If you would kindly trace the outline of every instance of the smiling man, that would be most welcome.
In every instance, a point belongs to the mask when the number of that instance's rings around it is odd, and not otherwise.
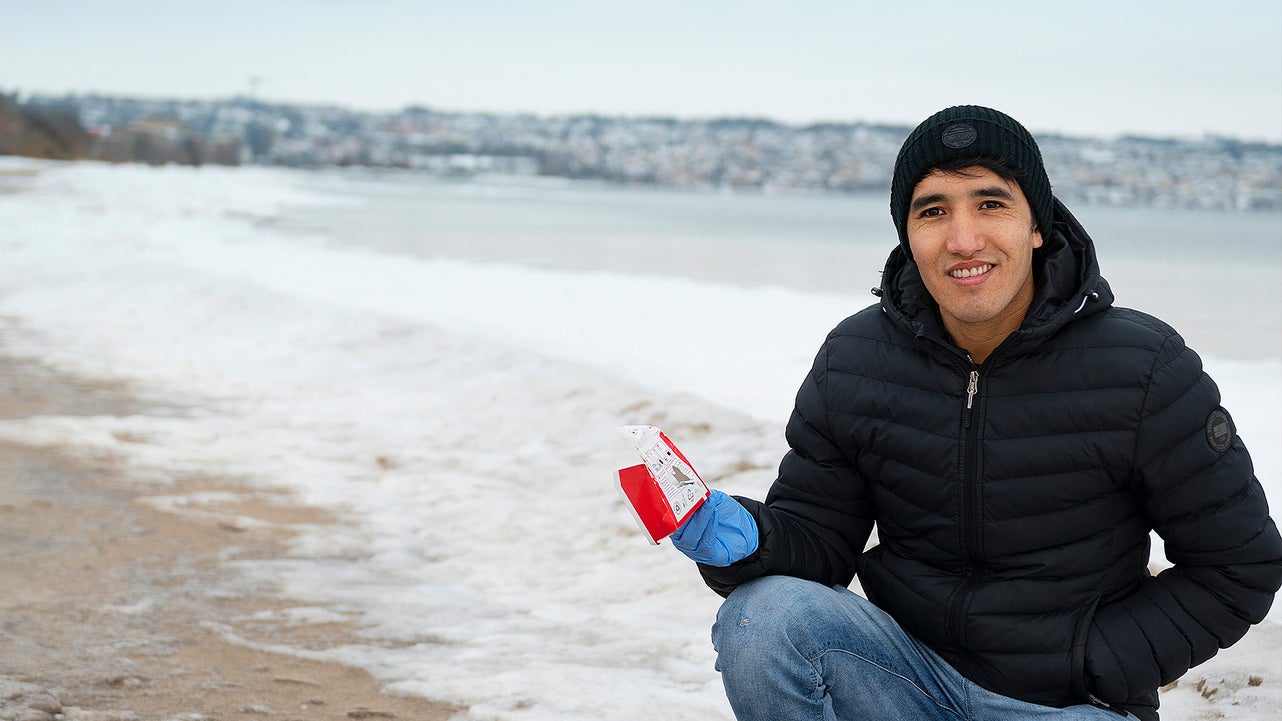
[[[885,265],[877,304],[843,321],[826,339],[800,391],[785,433],[791,448],[764,503],[717,493],[673,535],[674,545],[696,561],[708,585],[727,597],[712,633],[731,706],[740,720],[840,719],[1109,719],[1127,715],[1157,721],[1158,689],[1236,641],[1265,616],[1282,579],[1282,544],[1248,454],[1199,359],[1172,328],[1150,315],[1114,306],[1088,234],[1052,193],[1035,140],[1018,122],[989,108],[967,106],[944,109],[915,128],[899,153],[891,189],[891,212],[900,240]],[[1171,567],[1154,576],[1148,569],[1151,530],[1162,536]],[[867,599],[846,589],[857,575]],[[864,550],[874,526],[878,544]]]

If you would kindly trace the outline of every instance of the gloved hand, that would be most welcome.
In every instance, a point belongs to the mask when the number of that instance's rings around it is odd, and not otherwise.
[[[728,566],[747,557],[756,551],[758,546],[758,529],[755,519],[741,503],[722,491],[711,489],[709,498],[670,536],[674,546],[694,561],[708,565],[723,567]]]

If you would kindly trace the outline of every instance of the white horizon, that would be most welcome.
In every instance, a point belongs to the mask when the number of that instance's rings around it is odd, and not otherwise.
[[[1202,2],[1118,3],[1087,0],[1068,10],[1009,2],[990,4],[982,14],[939,0],[892,7],[867,7],[822,0],[802,0],[783,11],[767,3],[718,0],[695,4],[658,0],[640,7],[561,0],[511,6],[488,2],[450,4],[379,0],[361,6],[285,1],[212,7],[200,3],[136,0],[107,4],[71,0],[9,8],[0,35],[0,90],[39,95],[87,94],[203,99],[251,95],[266,102],[331,105],[381,113],[417,104],[447,112],[680,118],[759,117],[786,124],[853,122],[912,126],[943,106],[971,103],[989,105],[1016,117],[1034,132],[1105,138],[1123,136],[1198,138],[1210,135],[1282,144],[1282,6],[1263,0],[1225,0],[1210,14]]]

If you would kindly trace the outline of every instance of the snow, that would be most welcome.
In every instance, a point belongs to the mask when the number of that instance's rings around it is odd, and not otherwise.
[[[282,616],[296,623],[353,622],[363,642],[310,653],[365,667],[396,691],[466,705],[468,719],[729,719],[708,638],[719,601],[680,553],[647,545],[610,482],[613,469],[636,462],[615,426],[648,422],[666,430],[711,486],[763,497],[783,450],[782,428],[798,384],[824,334],[842,318],[872,301],[869,296],[778,287],[750,288],[669,275],[576,270],[375,251],[275,223],[284,209],[341,202],[305,188],[300,172],[274,169],[168,168],[47,163],[0,158],[0,173],[36,169],[20,191],[0,196],[0,315],[22,331],[5,339],[6,348],[86,376],[125,379],[182,410],[117,417],[40,417],[0,423],[0,437],[118,455],[156,488],[154,504],[199,507],[202,499],[169,497],[166,485],[188,474],[225,474],[262,489],[285,489],[345,520],[303,532],[283,559],[232,562],[298,604]],[[1205,667],[1218,675],[1196,690],[1193,674],[1166,695],[1172,718],[1265,718],[1282,695],[1282,671],[1272,653],[1280,627],[1273,623]],[[1282,498],[1278,439],[1282,437],[1282,358],[1205,357],[1273,499]]]

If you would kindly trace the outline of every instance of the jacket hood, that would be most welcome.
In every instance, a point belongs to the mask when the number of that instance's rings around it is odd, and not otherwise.
[[[1036,287],[1033,300],[1021,326],[1002,346],[1009,348],[1037,342],[1052,334],[1066,323],[1101,311],[1113,305],[1114,296],[1107,282],[1100,274],[1094,243],[1086,231],[1059,199],[1053,200],[1053,219],[1051,232],[1044,236],[1043,246],[1034,252],[1033,261]],[[928,336],[946,342],[948,337],[940,320],[937,305],[926,289],[917,266],[900,245],[892,250],[885,266],[879,291],[881,306],[890,318],[916,336]]]

